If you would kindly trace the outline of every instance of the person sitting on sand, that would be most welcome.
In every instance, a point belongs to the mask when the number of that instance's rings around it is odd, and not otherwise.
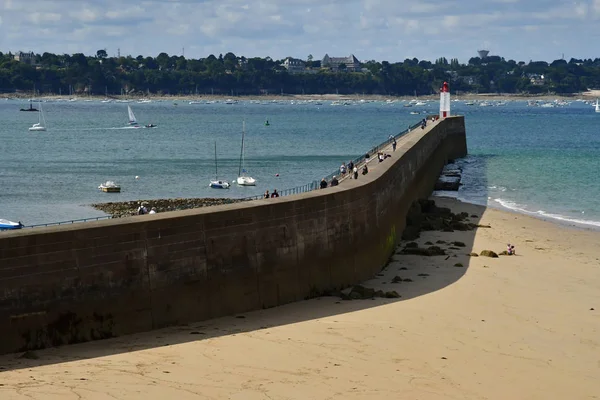
[[[514,246],[510,246],[512,245],[509,243],[507,245],[507,253],[508,255],[512,255],[513,254],[513,250]]]
[[[515,249],[514,245],[511,245],[510,251],[511,255],[516,255]]]

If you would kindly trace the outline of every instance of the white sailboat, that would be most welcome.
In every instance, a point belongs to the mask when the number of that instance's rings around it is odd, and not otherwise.
[[[137,126],[138,124],[135,115],[132,110],[130,106],[128,104],[128,115],[129,119],[128,124],[133,126]]]
[[[596,113],[600,113],[600,105],[598,99],[596,101],[595,107],[595,111]]]
[[[40,106],[38,114],[39,120],[39,122],[32,125],[29,129],[29,131],[46,131],[46,122],[42,107],[42,103],[40,101],[39,106]]]
[[[241,186],[256,186],[256,180],[252,177],[246,175],[245,164],[244,150],[245,150],[244,146],[245,132],[245,122],[244,120],[243,125],[242,139],[241,148],[240,163],[238,176],[237,179],[237,184]]]
[[[219,189],[229,189],[230,186],[228,182],[223,180],[219,180],[218,177],[217,157],[216,146],[216,140],[215,142],[215,179],[210,181],[209,187]]]

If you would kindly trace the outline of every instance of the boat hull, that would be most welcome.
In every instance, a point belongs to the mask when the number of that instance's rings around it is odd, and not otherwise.
[[[16,223],[8,220],[2,219],[0,219],[0,230],[8,230],[21,229],[22,227],[23,226],[19,223]]]
[[[228,182],[222,181],[211,181],[209,185],[209,187],[216,189],[228,189],[230,188],[230,184]]]
[[[46,131],[46,128],[44,127],[31,127],[30,126],[29,131]]]
[[[120,187],[101,187],[99,188],[102,192],[111,193],[118,193],[122,190],[121,189]]]
[[[237,180],[237,184],[241,186],[254,186],[256,185],[256,181],[254,178],[250,177],[238,177]]]

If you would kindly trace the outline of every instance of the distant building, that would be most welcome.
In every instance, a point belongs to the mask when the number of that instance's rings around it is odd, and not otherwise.
[[[334,71],[338,71],[340,66],[340,65],[344,65],[346,71],[351,72],[361,72],[361,68],[360,61],[353,55],[346,57],[331,57],[326,54],[321,62],[321,68],[328,68]]]
[[[14,56],[13,54],[13,59],[16,61],[24,63],[31,65],[35,65],[35,61],[36,57],[34,53],[33,52],[29,52],[27,53],[19,51]]]
[[[529,79],[531,84],[536,86],[540,86],[544,85],[545,81],[544,75],[536,74],[527,74],[527,76]]]
[[[297,73],[301,73],[305,72],[306,66],[305,62],[303,60],[297,59],[291,57],[287,57],[281,65],[282,66],[291,74]]]

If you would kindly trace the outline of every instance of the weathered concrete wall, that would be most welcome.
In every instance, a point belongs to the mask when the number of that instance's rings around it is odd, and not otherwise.
[[[339,289],[366,279],[378,272],[393,252],[404,228],[406,213],[412,201],[429,195],[446,160],[466,155],[464,118],[454,117],[439,122],[429,130],[413,132],[400,143],[390,162],[386,161],[366,175],[337,187],[293,196],[176,212],[4,233],[0,234],[0,353],[4,353],[104,338],[274,306],[303,299],[314,294]]]

